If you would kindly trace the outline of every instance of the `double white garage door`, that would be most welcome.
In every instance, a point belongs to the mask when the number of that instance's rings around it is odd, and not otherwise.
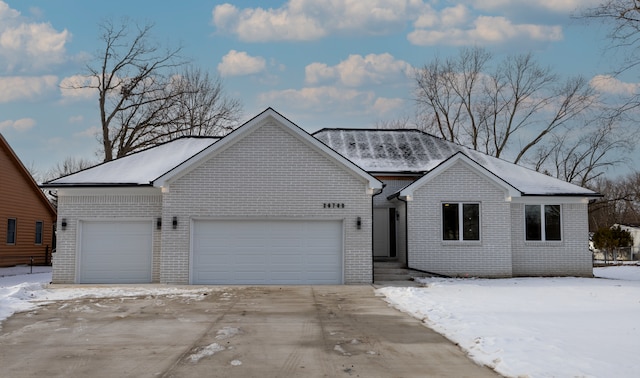
[[[198,220],[193,222],[191,280],[193,284],[342,284],[342,223],[338,221],[268,221],[262,220],[248,221]]]
[[[190,283],[195,284],[341,284],[343,280],[343,242],[342,221],[277,220],[197,220],[192,222],[190,268]],[[79,282],[84,283],[132,283],[151,282],[152,252],[152,222],[128,222],[82,222],[79,273]]]

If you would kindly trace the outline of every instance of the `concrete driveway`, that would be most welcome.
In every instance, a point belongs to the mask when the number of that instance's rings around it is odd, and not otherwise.
[[[267,286],[263,287],[212,287],[212,291],[198,297],[180,295],[69,300],[45,305],[31,312],[16,314],[3,322],[0,332],[0,365],[3,376],[10,377],[393,377],[497,377],[496,373],[469,360],[455,345],[409,316],[389,307],[381,298],[375,297],[372,286],[302,286],[284,287]]]

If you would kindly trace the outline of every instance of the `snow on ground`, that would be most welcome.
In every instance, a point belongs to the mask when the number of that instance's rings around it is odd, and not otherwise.
[[[440,278],[420,279],[426,287],[388,287],[377,290],[391,305],[421,320],[427,325],[459,345],[476,362],[492,367],[500,374],[511,377],[637,377],[640,372],[638,357],[640,353],[640,266],[617,266],[594,269],[595,278],[444,279]]]
[[[7,268],[0,268],[0,329],[1,322],[16,312],[28,311],[40,305],[58,300],[67,300],[81,298],[97,298],[165,295],[176,295],[198,299],[202,298],[202,294],[210,292],[215,288],[207,287],[185,286],[181,287],[150,285],[123,285],[69,286],[52,288],[48,285],[51,281],[51,267],[33,267],[33,274],[29,266],[18,266]]]
[[[576,278],[453,279],[432,278],[420,280],[425,287],[388,287],[376,290],[393,306],[423,321],[427,325],[461,346],[476,362],[490,366],[503,375],[511,377],[637,377],[640,366],[637,361],[640,350],[640,266],[616,266],[593,269],[597,279]],[[199,287],[164,287],[160,285],[94,286],[75,286],[48,287],[52,271],[47,267],[34,267],[31,275],[29,267],[0,268],[0,322],[16,312],[30,310],[43,303],[86,297],[114,297],[148,295],[178,295],[196,298],[215,289]],[[195,352],[193,358],[198,359],[204,354],[217,352],[215,344]],[[240,331],[229,327],[217,335],[224,339]]]

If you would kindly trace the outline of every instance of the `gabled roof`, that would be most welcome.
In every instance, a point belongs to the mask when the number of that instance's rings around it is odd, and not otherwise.
[[[56,216],[56,210],[46,196],[40,189],[32,176],[3,136],[0,133],[0,147],[5,153],[13,164],[15,168],[23,178],[29,185],[39,199],[42,204],[52,215]]]
[[[91,186],[138,186],[142,185],[151,186],[155,180],[186,161],[204,149],[217,142],[221,138],[211,137],[183,137],[161,145],[131,154],[121,158],[100,164],[96,166],[44,183],[42,187]]]
[[[172,181],[180,177],[262,125],[266,120],[271,119],[286,128],[312,148],[350,170],[367,181],[370,189],[382,189],[382,183],[364,170],[314,138],[309,134],[271,108],[268,108],[223,138],[185,137],[96,166],[43,184],[44,187],[81,187],[104,186],[147,186],[164,187]],[[286,151],[277,151],[274,153],[286,153]]]
[[[217,143],[199,152],[198,154],[188,161],[155,180],[154,186],[164,186],[169,182],[185,174],[200,164],[200,162],[205,161],[263,125],[266,121],[270,119],[286,128],[310,147],[322,154],[332,159],[339,164],[353,172],[368,182],[368,188],[373,190],[382,188],[382,183],[363,169],[325,145],[272,108],[268,108],[254,117],[241,126],[230,133]]]
[[[461,153],[469,159],[525,196],[545,195],[578,196],[600,196],[592,191],[480,152],[414,129],[387,130],[379,129],[322,129],[312,135],[365,170],[373,174],[397,174],[406,173],[423,174],[431,171],[456,154]]]
[[[396,196],[410,201],[414,191],[426,183],[430,181],[440,173],[444,172],[450,167],[459,162],[463,163],[469,168],[484,177],[485,177],[504,190],[507,197],[518,197],[522,194],[517,189],[476,162],[461,152],[456,152],[455,154],[425,174],[419,179],[410,184],[392,196],[392,198]]]

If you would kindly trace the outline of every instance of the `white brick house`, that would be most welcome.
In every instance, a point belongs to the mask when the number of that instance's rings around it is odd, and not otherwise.
[[[198,138],[182,139],[49,182],[45,186],[57,188],[59,201],[58,250],[54,256],[53,283],[71,283],[154,282],[184,284],[347,284],[372,282],[371,242],[372,238],[371,202],[373,193],[383,187],[380,182],[290,122],[272,109],[268,109],[222,139]]]
[[[536,275],[561,275],[592,276],[591,256],[587,248],[587,203],[596,193],[414,130],[367,130],[323,129],[312,136],[272,109],[266,110],[224,138],[183,138],[43,184],[58,191],[58,248],[53,261],[53,283],[125,283],[156,282],[178,284],[335,284],[372,283],[374,259],[397,260],[409,268],[449,276],[506,277]]]
[[[587,205],[590,199],[600,194],[481,153],[416,130],[383,130],[323,129],[313,135],[385,183],[384,191],[374,197],[374,228],[377,224],[373,254],[378,259],[399,261],[409,268],[426,272],[455,277],[570,276],[592,276],[592,263],[588,245]]]

